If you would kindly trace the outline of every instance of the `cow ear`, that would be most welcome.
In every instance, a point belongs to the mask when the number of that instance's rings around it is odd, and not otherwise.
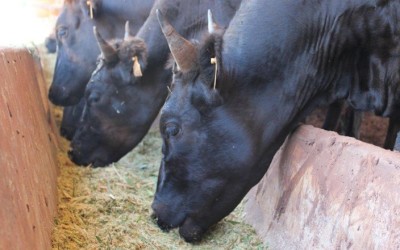
[[[100,16],[102,11],[102,0],[80,0],[82,12],[90,18],[92,19]]]
[[[211,89],[207,86],[203,84],[195,84],[195,86],[193,86],[193,91],[191,97],[191,101],[192,105],[202,113],[205,114],[209,112],[214,108],[219,106],[223,104],[223,99],[218,90],[216,89]]]
[[[147,65],[147,49],[145,44],[143,40],[137,38],[131,37],[127,38],[129,39],[124,40],[124,41],[120,49],[120,53],[119,57],[124,61],[131,61],[132,63],[132,73],[133,73],[135,77],[141,77],[144,70]]]
[[[142,75],[142,71],[146,68],[147,64],[147,51],[145,47],[140,50],[137,50],[132,60],[133,60],[133,73],[135,77],[141,77]]]

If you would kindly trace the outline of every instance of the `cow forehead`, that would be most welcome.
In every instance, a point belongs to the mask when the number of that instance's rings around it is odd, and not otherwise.
[[[178,107],[173,103],[166,101],[168,102],[165,102],[163,107],[161,111],[161,119],[163,120],[167,120],[179,117],[180,116],[179,107]]]
[[[116,72],[116,68],[119,68],[118,64],[112,65],[113,66],[107,65],[102,59],[94,71],[93,71],[90,82],[108,82],[113,83],[113,82],[117,83],[119,79],[118,78]],[[112,84],[115,85],[117,84]]]
[[[70,22],[72,23],[76,21],[80,16],[82,13],[81,9],[79,8],[79,4],[75,3],[71,3],[69,4],[65,3],[57,20],[57,26],[62,24],[66,24]]]
[[[190,104],[190,96],[191,96],[189,88],[185,87],[178,86],[174,88],[173,87],[172,93],[171,91],[170,95],[165,102],[163,108],[163,112],[170,113],[180,113],[184,108],[189,106]]]
[[[98,91],[103,93],[106,92],[114,92],[116,88],[115,84],[113,84],[109,77],[106,76],[109,74],[105,73],[102,73],[102,71],[99,71],[98,73],[92,76],[87,86],[87,91]]]

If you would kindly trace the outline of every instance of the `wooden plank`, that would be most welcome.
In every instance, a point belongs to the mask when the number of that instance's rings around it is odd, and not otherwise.
[[[1,202],[0,217],[0,249],[51,249],[50,237],[56,210],[57,182],[57,152],[56,145],[57,135],[52,127],[54,127],[52,115],[49,106],[45,107],[43,98],[40,89],[44,79],[38,79],[38,69],[32,56],[27,49],[4,49],[0,50],[0,152],[0,198]]]

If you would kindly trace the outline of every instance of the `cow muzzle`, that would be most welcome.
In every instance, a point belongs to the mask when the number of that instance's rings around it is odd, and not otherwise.
[[[54,104],[58,106],[68,106],[75,105],[80,102],[80,97],[74,96],[67,92],[65,87],[57,87],[59,86],[52,85],[49,90],[48,99]]]
[[[153,220],[157,223],[158,226],[162,231],[167,232],[172,229],[179,227],[179,232],[182,238],[187,242],[191,243],[200,241],[206,230],[205,230],[200,226],[191,218],[185,214],[175,211],[174,216],[168,216],[169,213],[167,211],[169,208],[165,205],[160,203],[154,202],[152,205],[153,213],[151,216]]]
[[[179,231],[180,236],[187,242],[191,243],[200,241],[202,238],[206,230],[205,230],[195,222],[192,218],[188,217],[187,217],[182,225],[180,226]]]

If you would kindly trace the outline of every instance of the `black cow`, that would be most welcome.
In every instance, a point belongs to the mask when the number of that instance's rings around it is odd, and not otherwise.
[[[83,97],[80,102],[76,105],[64,107],[62,120],[61,123],[60,130],[60,134],[67,139],[70,140],[72,139],[79,125],[79,123],[85,103],[85,101]]]
[[[207,29],[207,20],[205,14],[209,8],[214,11],[216,18],[223,27],[227,27],[229,22],[240,5],[240,1],[234,0],[224,2],[211,0],[204,1],[192,0],[162,0],[156,2],[150,16],[138,33],[136,38],[131,37],[125,41],[116,41],[109,43],[98,37],[103,48],[103,58],[91,78],[86,90],[86,112],[81,122],[79,130],[72,140],[70,155],[71,159],[79,165],[86,165],[92,163],[93,166],[104,166],[118,160],[137,145],[145,135],[156,117],[168,94],[167,87],[171,80],[171,70],[165,68],[169,55],[168,45],[158,24],[156,13],[157,8],[163,11],[168,18],[178,27],[179,31],[192,38],[200,37]],[[141,66],[142,77],[135,77],[133,68],[135,61]]]
[[[148,93],[152,92],[151,85],[143,85],[135,82],[135,75],[139,77],[141,69],[145,65],[146,53],[144,41],[127,35],[124,39],[117,39],[108,44],[95,29],[102,52],[97,68],[94,72],[87,87],[84,110],[76,133],[71,143],[70,157],[77,165],[86,165],[91,164],[96,167],[103,166],[118,160],[133,148],[143,137],[147,131],[146,120],[148,116],[153,116],[153,111],[145,108],[151,106],[152,100]],[[140,48],[140,54],[137,53]]]
[[[153,1],[123,0],[114,1],[108,0],[100,0],[90,1],[92,8],[87,4],[88,2],[84,0],[75,0],[73,1],[65,1],[56,25],[56,41],[58,46],[56,66],[53,78],[53,82],[49,91],[49,98],[54,104],[66,106],[73,105],[64,109],[63,121],[61,128],[61,134],[68,139],[71,139],[79,122],[80,112],[84,106],[74,106],[81,101],[85,87],[92,73],[96,66],[96,60],[100,52],[97,46],[92,30],[93,25],[97,25],[98,29],[101,30],[106,37],[122,37],[124,32],[123,25],[126,20],[131,20],[131,32],[136,32],[146,19],[150,11]]]
[[[84,93],[85,87],[90,78],[91,74],[96,66],[96,60],[100,52],[98,48],[92,31],[93,25],[97,26],[104,37],[109,38],[122,37],[124,33],[124,24],[128,19],[131,24],[131,32],[136,33],[147,18],[153,3],[153,0],[91,0],[89,6],[87,0],[66,0],[56,23],[57,57],[53,80],[49,92],[49,99],[56,105],[66,106],[78,104]]]
[[[243,3],[223,35],[217,31],[198,47],[184,48],[196,54],[175,57],[178,67],[173,76],[172,92],[162,109],[160,128],[163,139],[163,156],[159,173],[157,188],[152,208],[160,226],[164,229],[179,227],[180,234],[187,241],[199,240],[208,228],[230,213],[253,186],[258,183],[267,170],[273,157],[288,135],[308,113],[318,106],[326,105],[340,99],[346,99],[355,110],[374,110],[377,115],[399,117],[400,45],[400,22],[400,2],[396,0],[350,0],[346,1],[326,0],[313,1],[249,0]],[[214,86],[215,65],[218,65],[216,86]],[[176,39],[169,46],[175,48],[181,39]],[[168,34],[172,34],[171,28],[164,23]],[[216,58],[216,64],[209,63],[211,58]]]

